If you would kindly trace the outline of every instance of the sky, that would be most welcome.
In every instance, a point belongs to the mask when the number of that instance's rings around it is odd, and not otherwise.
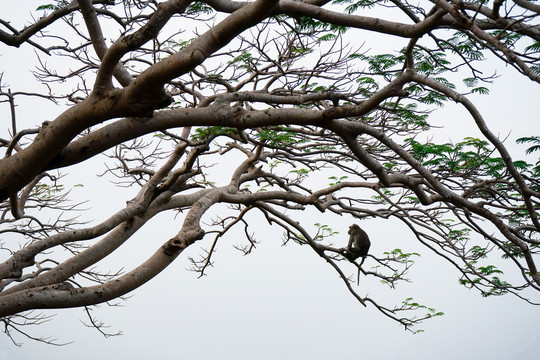
[[[155,279],[133,293],[128,300],[115,307],[100,306],[92,313],[110,326],[109,332],[121,331],[124,335],[106,338],[94,329],[85,327],[81,322],[86,320],[82,309],[72,309],[44,312],[56,315],[53,320],[29,331],[35,335],[45,335],[70,344],[58,348],[18,337],[23,347],[14,346],[8,338],[0,334],[0,359],[18,360],[36,358],[77,359],[149,359],[315,359],[363,358],[370,359],[535,359],[540,351],[540,333],[536,330],[540,321],[540,310],[512,296],[485,298],[458,285],[459,274],[426,250],[422,250],[410,235],[396,225],[374,221],[364,225],[372,239],[372,254],[380,254],[393,246],[422,253],[408,277],[414,282],[387,292],[364,278],[360,282],[360,294],[369,294],[378,299],[388,295],[388,305],[397,304],[399,300],[409,296],[446,314],[442,317],[425,322],[419,326],[425,332],[413,335],[382,315],[371,306],[363,307],[351,296],[334,271],[310,249],[293,244],[282,246],[281,232],[269,228],[259,232],[258,238],[261,242],[254,254],[243,256],[231,246],[239,241],[231,237],[219,244],[214,267],[202,279],[189,270],[188,256],[197,256],[201,247],[209,247],[209,238],[187,249],[178,260]],[[479,106],[493,132],[512,138],[540,134],[540,120],[535,105],[540,87],[508,68],[500,68],[502,78],[491,87],[491,96],[477,97]],[[126,248],[122,248],[115,266],[130,268],[177,231],[180,221],[164,216],[144,227]],[[129,191],[117,191],[104,179],[95,177],[83,189],[75,188],[72,196],[83,196],[89,193],[106,193],[102,198],[91,199],[88,213],[98,219],[107,215],[116,203],[120,204],[131,198]],[[444,110],[435,112],[432,120],[446,127],[435,131],[435,136],[443,141],[475,135],[466,114],[449,103]],[[10,75],[19,71],[18,75],[9,79],[12,90],[27,90],[28,60],[13,49],[0,44],[0,68]],[[54,118],[58,110],[34,99],[21,99],[18,108],[22,129]],[[328,223],[342,234],[344,244],[349,221],[325,213],[319,222]],[[83,172],[70,171],[69,183],[88,180]],[[98,157],[88,162],[90,168],[102,166],[103,158]],[[36,1],[20,1],[28,9],[35,8]],[[23,51],[31,58],[33,50],[23,46]],[[7,18],[13,9],[8,8],[0,17]],[[6,107],[0,106],[0,113],[7,119]],[[17,16],[28,16],[18,8]],[[0,131],[5,134],[7,124]]]

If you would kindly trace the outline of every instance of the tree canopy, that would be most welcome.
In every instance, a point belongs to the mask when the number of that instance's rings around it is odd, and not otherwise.
[[[6,123],[0,143],[6,154],[0,161],[0,232],[0,316],[7,334],[43,319],[32,310],[91,306],[120,298],[154,278],[198,240],[212,238],[211,247],[200,249],[200,257],[191,258],[192,269],[204,276],[213,263],[216,244],[228,236],[244,235],[238,250],[247,255],[256,249],[262,221],[274,227],[276,240],[304,245],[329,265],[360,304],[373,308],[413,331],[416,324],[441,313],[409,297],[397,304],[366,294],[366,289],[356,285],[356,268],[363,277],[381,280],[378,285],[392,288],[409,280],[406,274],[420,254],[393,247],[369,256],[365,266],[347,257],[345,233],[327,219],[338,215],[341,223],[364,225],[377,218],[390,226],[399,222],[410,230],[406,236],[454,267],[461,284],[486,296],[514,295],[533,305],[540,289],[540,274],[537,267],[539,247],[540,162],[535,162],[540,139],[535,133],[517,140],[526,151],[513,158],[508,141],[491,131],[489,123],[472,99],[489,95],[490,84],[498,79],[497,69],[507,65],[515,75],[540,83],[540,5],[527,0],[463,1],[342,0],[166,1],[55,0],[30,10],[35,16],[22,26],[0,18],[2,53],[29,46],[36,52],[31,89],[7,71],[0,78],[0,99]],[[124,187],[131,198],[98,221],[84,219],[84,203],[70,200],[70,187],[62,184],[71,172],[109,177],[112,186]],[[161,241],[139,266],[120,272],[99,265],[136,236],[141,227],[164,213],[174,214],[176,236]],[[467,113],[467,128],[458,142],[437,142],[430,137],[434,117],[442,115],[446,103],[456,103]],[[58,114],[43,113],[41,118],[19,119],[19,103],[28,97],[57,105]],[[97,155],[107,159],[100,169],[88,162]]]

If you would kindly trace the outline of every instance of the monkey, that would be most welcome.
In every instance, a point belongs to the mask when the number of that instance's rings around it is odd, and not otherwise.
[[[360,257],[363,257],[358,267],[358,283],[359,285],[360,268],[365,260],[366,255],[367,256],[371,243],[368,236],[366,232],[357,225],[353,223],[349,228],[348,234],[350,235],[348,244],[345,250],[344,256],[351,262],[355,260]]]
[[[348,254],[347,258],[352,261],[357,259],[359,257],[365,258],[369,250],[371,243],[368,236],[366,232],[357,225],[353,223],[349,228],[348,234],[350,235],[348,244],[346,250]]]

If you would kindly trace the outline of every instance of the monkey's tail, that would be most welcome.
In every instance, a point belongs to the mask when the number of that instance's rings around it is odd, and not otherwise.
[[[362,267],[364,260],[365,262],[365,256],[363,256],[361,262],[360,260],[360,264],[358,266],[357,282],[357,286],[359,286],[359,281],[361,269],[361,265]]]

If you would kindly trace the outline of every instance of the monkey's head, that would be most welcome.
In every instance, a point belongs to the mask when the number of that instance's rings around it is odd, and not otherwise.
[[[359,226],[357,224],[353,224],[349,227],[348,234],[350,234],[359,230]]]

